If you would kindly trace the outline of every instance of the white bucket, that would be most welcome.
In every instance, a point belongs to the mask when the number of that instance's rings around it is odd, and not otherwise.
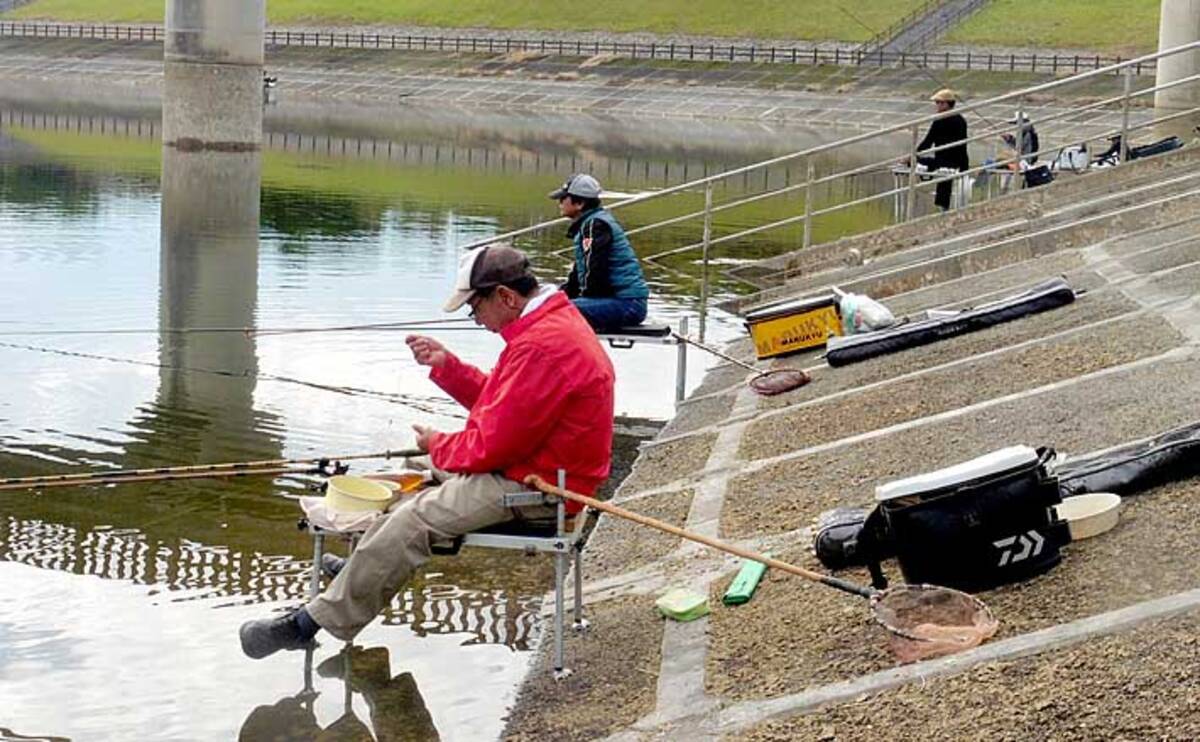
[[[339,475],[328,479],[325,497],[327,506],[335,511],[348,512],[382,511],[386,508],[392,497],[391,489],[377,481],[355,476]]]
[[[1103,533],[1113,528],[1118,522],[1121,499],[1118,495],[1111,493],[1090,493],[1066,498],[1054,508],[1059,518],[1067,521],[1072,541],[1076,541]]]

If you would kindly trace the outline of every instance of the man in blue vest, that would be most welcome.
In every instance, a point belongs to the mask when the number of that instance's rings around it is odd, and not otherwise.
[[[549,194],[550,199],[557,201],[562,215],[572,220],[566,236],[574,241],[574,263],[563,289],[592,327],[599,332],[613,331],[621,327],[640,324],[646,317],[649,291],[636,255],[624,230],[609,211],[602,208],[600,200],[601,186],[595,178],[586,174],[574,174],[560,187]]]

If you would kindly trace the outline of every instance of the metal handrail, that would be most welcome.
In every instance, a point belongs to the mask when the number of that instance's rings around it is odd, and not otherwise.
[[[1165,57],[1200,49],[1200,42],[1190,42],[1170,49],[1146,55],[1060,80],[1051,81],[968,104],[949,112],[925,115],[879,129],[761,161],[616,202],[607,207],[611,210],[626,208],[686,192],[692,191],[739,176],[774,166],[820,155],[893,134],[908,131],[925,126],[936,120],[1005,103],[1020,102],[1032,96],[1090,80],[1118,74],[1125,70]],[[461,249],[469,249],[542,231],[550,227],[568,223],[566,217],[552,220],[464,244]],[[1139,92],[1143,94],[1190,82],[1191,78],[1163,86],[1155,86]],[[828,181],[832,176],[825,176],[821,182]]]
[[[645,255],[643,260],[661,270],[683,275],[665,259],[697,250],[701,265],[701,334],[704,330],[710,260],[713,248],[791,225],[803,224],[803,248],[811,245],[814,219],[891,198],[894,221],[906,221],[916,214],[916,197],[947,182],[972,183],[969,177],[981,173],[1005,173],[1020,179],[1021,164],[1034,155],[1047,156],[1064,143],[1049,144],[1047,123],[1079,124],[1080,114],[1092,114],[1089,125],[1095,128],[1085,136],[1064,138],[1067,142],[1090,142],[1119,135],[1122,148],[1116,164],[1126,163],[1131,132],[1200,113],[1200,106],[1156,118],[1131,120],[1130,104],[1150,94],[1200,82],[1200,74],[1134,91],[1131,71],[1165,57],[1200,49],[1200,42],[1193,42],[1063,79],[1035,85],[962,106],[953,111],[920,116],[872,131],[721,172],[612,203],[610,209],[627,208],[684,193],[704,193],[704,207],[629,229],[631,235],[704,219],[703,239]],[[1049,113],[1035,121],[1042,129],[1042,145],[1037,152],[1019,152],[1019,145],[980,165],[961,171],[933,171],[919,174],[915,166],[902,171],[891,170],[895,178],[893,187],[820,207],[814,205],[816,186],[826,186],[897,164],[894,158],[816,176],[813,158],[875,139],[907,133],[910,139],[907,162],[915,163],[921,129],[934,121],[953,115],[974,113],[988,125],[960,141],[923,150],[924,155],[1010,133],[1020,143],[1022,124],[1014,121],[995,126],[982,114],[983,109],[1005,104],[1022,111],[1031,98],[1070,86],[1119,75],[1125,87],[1122,93]],[[802,190],[804,194],[803,212],[718,235],[712,233],[712,215]],[[774,166],[801,161],[807,171],[800,182],[763,190],[714,205],[712,197],[714,185]],[[468,249],[566,224],[565,217],[462,245]],[[1120,126],[1094,117],[1094,111],[1120,118]],[[1001,180],[1001,194],[1018,180]],[[561,255],[574,251],[571,246],[552,254]],[[746,280],[734,273],[729,275],[734,280]]]
[[[986,4],[987,0],[977,0],[961,7],[951,15],[942,19],[940,23],[929,29],[915,40],[910,48],[922,48],[933,38],[940,36],[950,27],[956,24],[964,17],[978,11],[982,6]]]
[[[867,57],[875,48],[883,46],[918,19],[944,4],[950,0],[928,0],[900,19],[891,24],[855,49],[856,52],[860,52]]]

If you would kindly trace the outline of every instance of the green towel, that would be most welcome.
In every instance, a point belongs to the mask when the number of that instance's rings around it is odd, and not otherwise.
[[[683,588],[676,588],[667,592],[656,601],[656,606],[665,617],[684,622],[695,620],[709,614],[710,610],[706,596]]]
[[[726,605],[738,605],[746,603],[750,600],[767,569],[765,564],[751,560],[744,560],[739,572],[724,595],[722,601]]]

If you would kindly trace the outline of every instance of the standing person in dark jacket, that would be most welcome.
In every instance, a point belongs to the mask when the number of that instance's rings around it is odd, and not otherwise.
[[[646,317],[649,291],[636,255],[622,227],[608,210],[602,208],[600,200],[601,186],[595,178],[586,174],[574,174],[548,197],[558,202],[561,215],[572,220],[566,236],[574,241],[574,263],[563,289],[592,327],[598,332],[611,331],[621,327],[640,324]]]
[[[945,145],[955,145],[936,150],[932,155],[918,158],[918,162],[933,170],[940,168],[951,168],[961,172],[970,168],[966,139],[968,135],[966,119],[960,114],[952,114],[933,121],[925,137],[916,149],[920,152]],[[956,95],[951,89],[941,89],[931,97],[939,114],[944,114],[952,110],[956,103]],[[944,180],[936,184],[935,204],[944,211],[950,208],[953,180]]]

